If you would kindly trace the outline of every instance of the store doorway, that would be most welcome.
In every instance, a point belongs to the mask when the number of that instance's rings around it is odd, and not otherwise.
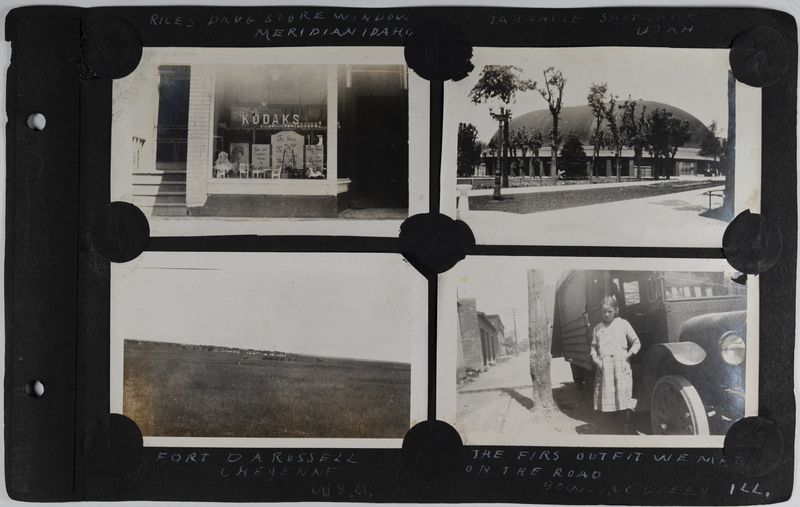
[[[356,129],[355,166],[350,175],[352,181],[351,190],[351,207],[356,208],[408,208],[408,105],[407,92],[397,96],[356,96]]]

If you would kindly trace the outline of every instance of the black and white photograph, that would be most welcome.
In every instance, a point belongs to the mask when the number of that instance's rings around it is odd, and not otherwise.
[[[402,48],[284,48],[278,49],[146,48],[141,62],[133,73],[114,82],[112,133],[112,199],[134,203],[149,219],[154,235],[269,233],[359,232],[364,235],[396,234],[397,225],[412,214],[424,211],[426,174],[410,174],[409,167],[426,167],[427,155],[427,128],[413,108],[427,103],[416,96],[427,92],[404,63]]]
[[[112,288],[111,409],[135,421],[149,445],[187,446],[256,445],[333,446],[398,446],[413,423],[425,417],[426,333],[426,281],[397,255],[357,254],[266,254],[146,253],[134,262],[114,266]]]
[[[446,83],[442,175],[443,202],[452,203],[451,215],[469,224],[480,244],[526,244],[717,247],[727,224],[742,210],[758,208],[760,191],[760,90],[737,83],[729,69],[728,50],[606,47],[602,48],[506,49],[475,48],[473,71],[464,80]]]
[[[440,352],[449,347],[456,360],[440,365],[439,394],[453,403],[438,416],[450,416],[465,441],[472,444],[537,445],[558,437],[560,445],[583,445],[719,447],[730,426],[755,410],[753,397],[757,391],[757,310],[753,307],[758,284],[751,278],[745,283],[725,262],[706,260],[549,259],[467,257],[443,281],[448,295],[439,299],[444,319],[452,319],[444,328],[457,339],[440,344]],[[456,302],[445,302],[456,292]]]

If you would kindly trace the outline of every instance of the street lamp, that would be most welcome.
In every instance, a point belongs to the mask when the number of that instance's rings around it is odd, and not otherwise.
[[[493,197],[496,201],[502,199],[500,188],[501,183],[499,178],[502,176],[502,185],[505,189],[509,187],[508,177],[509,167],[508,153],[509,125],[512,113],[510,108],[503,106],[499,106],[499,113],[495,113],[493,107],[490,107],[489,111],[492,118],[499,122],[502,135],[502,175],[498,167],[495,172],[495,187]]]

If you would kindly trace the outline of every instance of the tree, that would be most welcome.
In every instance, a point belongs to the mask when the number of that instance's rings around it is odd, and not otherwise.
[[[556,180],[558,176],[557,163],[557,152],[561,142],[561,138],[558,127],[559,114],[562,107],[562,100],[563,90],[566,83],[567,79],[563,77],[561,70],[556,71],[554,67],[550,67],[543,71],[544,79],[544,86],[536,89],[548,103],[549,109],[553,118],[553,127],[550,133],[551,143],[551,173]]]
[[[516,356],[518,352],[516,344],[517,339],[514,331],[510,331],[505,338],[504,345],[507,351],[513,351]]]
[[[496,156],[497,150],[497,143],[496,141],[493,137],[488,143],[486,147],[489,151],[492,157]]]
[[[606,95],[608,90],[607,83],[599,84],[592,83],[590,89],[587,100],[595,120],[595,128],[591,138],[591,143],[593,147],[592,162],[592,171],[591,175],[597,174],[597,169],[596,165],[600,150],[606,143],[605,131],[601,130],[601,125],[607,114]]]
[[[486,158],[487,144],[483,142],[478,140],[476,143],[476,149],[479,155],[478,164],[483,163],[486,168]]]
[[[638,119],[636,115],[637,101],[625,101],[621,109],[623,110],[622,119],[621,132],[626,146],[634,151],[634,159],[637,179],[641,179],[641,161],[644,151],[647,146],[647,123],[645,115],[648,108],[644,105]]]
[[[672,173],[675,173],[675,166],[674,159],[678,149],[691,139],[692,135],[690,124],[688,120],[681,120],[675,116],[671,116],[668,121],[670,130],[669,147],[669,151],[668,152],[670,156]],[[667,179],[671,178],[669,172],[667,175]]]
[[[510,132],[508,144],[510,157],[510,169],[509,176],[516,176],[518,171],[519,161],[518,162],[517,152],[519,147],[519,143],[515,140],[514,135],[515,130]]]
[[[669,179],[665,165],[667,159],[673,160],[678,148],[684,145],[691,137],[690,122],[676,118],[671,112],[664,109],[655,109],[646,119],[647,130],[645,137],[648,151],[654,159],[654,176],[656,180],[663,175]]]
[[[461,176],[467,176],[472,175],[474,165],[480,162],[481,149],[477,137],[478,132],[475,126],[471,124],[460,123],[458,129],[457,154],[457,173]]]
[[[527,272],[528,290],[530,365],[530,371],[532,383],[532,391],[533,411],[543,410],[548,412],[557,408],[552,395],[552,386],[550,372],[551,339],[545,302],[545,291],[544,276],[542,270],[530,270]]]
[[[609,94],[609,103],[606,112],[607,133],[606,138],[607,145],[613,150],[615,159],[615,173],[617,181],[621,181],[621,169],[620,162],[622,150],[626,144],[626,139],[618,123],[618,114],[616,99],[615,95]]]
[[[512,131],[510,135],[510,147],[512,151],[512,156],[516,158],[518,149],[521,153],[521,159],[518,159],[518,167],[523,168],[527,167],[525,158],[528,150],[529,149],[528,140],[531,134],[525,125]],[[520,170],[520,175],[524,174],[524,170]]]
[[[536,88],[536,81],[521,79],[520,74],[523,70],[514,66],[486,65],[480,75],[478,82],[469,93],[469,97],[473,103],[478,104],[497,98],[504,104],[510,104],[515,102],[515,96],[517,92],[522,92]]]
[[[717,134],[718,125],[716,120],[714,120],[701,135],[700,143],[701,149],[698,155],[705,157],[711,157],[715,163],[723,154],[723,141]]]
[[[668,120],[668,112],[664,109],[656,109],[647,117],[646,144],[646,149],[653,159],[654,171],[654,179],[659,179],[663,171],[663,164],[659,162],[668,156],[669,146],[669,138],[670,134]]]
[[[574,131],[570,131],[566,137],[563,147],[560,154],[561,158],[561,170],[565,175],[574,176],[585,176],[587,165],[589,159],[586,155],[583,148],[583,144],[580,138]]]
[[[470,92],[469,97],[473,103],[478,104],[495,99],[499,99],[505,107],[515,102],[516,93],[536,88],[536,81],[522,79],[520,75],[524,70],[514,66],[489,65],[484,67],[476,84]],[[508,187],[508,173],[509,169],[508,156],[510,112],[507,112],[503,124],[503,141],[502,145],[504,161],[502,171],[504,187]]]
[[[527,140],[529,148],[534,158],[533,164],[534,170],[530,175],[534,175],[534,171],[539,172],[539,153],[544,141],[544,137],[542,131],[537,126],[531,133]]]

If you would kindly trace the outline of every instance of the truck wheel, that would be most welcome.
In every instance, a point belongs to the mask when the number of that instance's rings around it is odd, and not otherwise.
[[[700,396],[690,382],[679,376],[669,375],[659,379],[653,391],[651,403],[651,421],[654,434],[659,435],[709,435],[708,419]]]

